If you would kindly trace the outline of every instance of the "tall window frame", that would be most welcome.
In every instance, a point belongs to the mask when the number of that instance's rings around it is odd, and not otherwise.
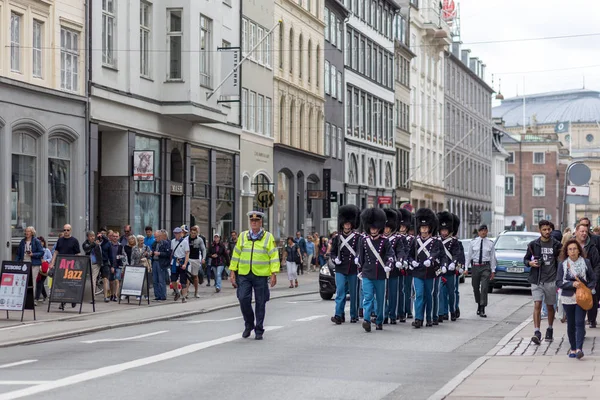
[[[27,131],[15,130],[12,134],[12,148],[11,187],[11,236],[22,238],[24,234],[25,227],[34,225],[36,219],[39,199],[37,199],[38,189],[38,137],[34,134]]]
[[[79,91],[79,37],[80,33],[76,31],[67,28],[61,27],[61,89],[66,91],[75,92]]]
[[[200,46],[199,61],[200,85],[207,88],[212,88],[212,41],[213,27],[212,29],[213,20],[200,13]]]
[[[44,29],[45,25],[44,22],[33,18],[32,31],[32,73],[33,77],[38,78],[43,78],[43,51]]]
[[[23,61],[22,53],[23,31],[23,15],[13,11],[11,11],[10,28],[10,47],[11,51],[10,68],[12,72],[22,73]]]
[[[151,74],[150,67],[151,66],[150,59],[151,34],[152,6],[150,3],[144,1],[140,1],[140,71],[140,75],[143,77],[150,78]]]
[[[48,215],[49,221],[48,228],[51,236],[58,236],[65,224],[69,223],[70,195],[70,177],[72,169],[72,155],[71,142],[62,137],[58,136],[49,137],[48,144],[48,193],[50,201],[48,203]]]
[[[168,51],[169,51],[167,77],[167,81],[179,81],[183,80],[182,65],[182,46],[184,30],[183,29],[183,9],[177,8],[179,9],[167,9],[167,29]]]
[[[111,67],[116,67],[116,59],[114,49],[115,42],[116,12],[116,0],[102,0],[102,61],[103,65]]]

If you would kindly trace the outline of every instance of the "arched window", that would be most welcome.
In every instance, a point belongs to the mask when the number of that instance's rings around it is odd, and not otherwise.
[[[311,82],[312,62],[312,44],[311,40],[309,40],[308,45],[308,54],[307,73],[307,80],[309,84]]]
[[[376,178],[376,174],[375,163],[373,159],[369,159],[368,178],[368,185],[372,187],[376,186],[376,182],[377,182]]]
[[[348,171],[349,177],[348,175],[348,180],[350,184],[357,184],[358,182],[358,167],[356,157],[353,153],[350,158],[350,163]]]
[[[290,106],[289,117],[289,145],[292,146],[296,146],[296,142],[294,134],[295,116],[295,102],[293,99]]]
[[[37,173],[37,142],[34,136],[24,132],[15,131],[12,136],[12,156],[11,197],[11,217],[12,237],[23,237],[24,233],[25,227],[34,225],[36,213]]]
[[[69,222],[69,187],[71,159],[70,143],[59,137],[49,138],[48,145],[48,171],[49,215],[49,231],[57,235],[62,232],[63,226]]]
[[[298,68],[299,77],[302,78],[303,68],[304,70],[304,66],[303,59],[304,61],[303,48],[303,36],[304,35],[300,34],[299,39],[299,45],[298,49],[299,59],[299,70]]]
[[[299,142],[300,142],[298,147],[302,148],[306,147],[305,139],[304,124],[304,105],[303,103],[300,107],[299,114],[299,127],[298,136],[300,140]]]
[[[289,56],[289,72],[293,74],[293,62],[294,50],[293,52],[294,46],[294,34],[293,29],[290,29],[289,40],[289,48],[287,49]]]
[[[313,131],[314,127],[313,118],[313,113],[312,106],[309,110],[308,119],[308,127],[307,131],[308,143],[308,150],[314,152],[317,150],[313,148]]]
[[[285,105],[285,96],[282,96],[280,100],[279,119],[279,140],[281,143],[285,143],[285,114],[286,110]]]
[[[280,22],[279,37],[279,68],[283,69],[284,63],[284,26],[283,22]]]
[[[390,162],[386,163],[385,178],[385,185],[387,188],[391,188],[392,186],[392,170]]]
[[[317,45],[316,52],[316,86],[319,87],[320,81],[320,76],[321,72],[320,67],[320,47],[321,46]]]

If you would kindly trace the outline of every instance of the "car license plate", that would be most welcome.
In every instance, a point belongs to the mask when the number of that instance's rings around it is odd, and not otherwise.
[[[507,272],[512,273],[524,273],[524,268],[522,267],[508,267],[507,270]]]

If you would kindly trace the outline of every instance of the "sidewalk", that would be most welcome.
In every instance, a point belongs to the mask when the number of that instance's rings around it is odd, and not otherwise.
[[[518,399],[541,398],[598,399],[600,391],[600,349],[596,347],[596,343],[600,343],[600,329],[588,329],[583,350],[586,356],[581,360],[567,358],[567,352],[570,348],[566,330],[566,325],[557,320],[554,324],[554,340],[551,344],[543,342],[539,347],[530,341],[534,331],[533,322],[529,323],[505,344],[497,347],[487,360],[445,398],[450,399]],[[548,324],[546,318],[542,322],[542,336]]]
[[[199,288],[200,299],[193,298],[193,288],[187,303],[174,302],[171,294],[167,295],[168,300],[164,302],[151,301],[150,306],[144,300],[139,307],[137,301],[127,305],[127,301],[104,303],[102,296],[96,296],[96,313],[92,312],[92,304],[83,303],[82,313],[78,315],[79,305],[73,309],[68,303],[63,311],[58,310],[59,303],[53,303],[49,313],[47,303],[40,303],[36,310],[37,321],[33,321],[33,312],[26,309],[23,323],[20,322],[21,312],[11,312],[7,321],[5,311],[0,311],[0,348],[11,346],[74,336],[97,331],[194,315],[231,307],[238,307],[236,292],[228,281],[223,281],[221,293],[216,293],[214,288],[203,285]],[[299,288],[289,289],[286,272],[278,273],[278,283],[271,291],[271,300],[279,298],[318,293],[318,273],[314,272],[299,276]]]

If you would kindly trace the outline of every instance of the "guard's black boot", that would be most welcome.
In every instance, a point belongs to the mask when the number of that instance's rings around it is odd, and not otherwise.
[[[456,311],[455,313],[451,313],[450,321],[451,319],[451,321],[455,321],[457,320]]]
[[[336,316],[331,317],[331,321],[337,325],[341,325],[342,324],[342,320],[339,316],[335,315]]]
[[[485,307],[483,306],[482,305],[481,310],[479,316],[483,318],[487,318],[487,316],[485,312]]]

